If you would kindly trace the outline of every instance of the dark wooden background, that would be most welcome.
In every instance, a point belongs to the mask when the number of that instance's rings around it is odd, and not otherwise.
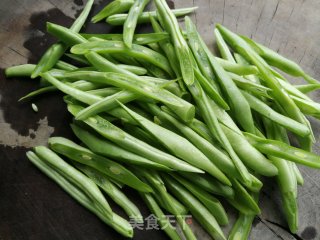
[[[49,94],[33,100],[39,108],[39,112],[35,114],[31,108],[31,102],[17,103],[18,99],[38,86],[37,80],[23,79],[5,79],[1,68],[0,83],[0,240],[23,239],[41,240],[46,239],[58,240],[63,239],[122,239],[121,237],[74,201],[55,184],[29,163],[25,156],[26,150],[33,146],[46,143],[48,137],[60,135],[73,138],[68,125],[71,119],[66,111],[60,94]],[[176,0],[170,2],[171,7],[200,6],[192,17],[208,45],[213,49],[213,26],[218,22],[242,34],[249,36],[297,62],[316,78],[320,79],[320,1],[316,0]],[[4,68],[9,66],[28,62],[35,63],[48,46],[56,40],[45,33],[45,23],[49,21],[68,26],[83,7],[83,0],[68,1],[64,0],[0,0],[0,67]],[[265,179],[267,187],[263,190],[260,203],[262,214],[255,219],[250,239],[254,240],[293,239],[302,239],[307,240],[320,239],[320,175],[318,171],[300,167],[305,179],[305,185],[299,188],[300,226],[298,234],[293,235],[288,232],[282,213],[278,190],[272,179]],[[135,239],[166,239],[165,234],[160,231],[135,231]],[[87,24],[86,30],[92,32],[122,31],[118,28],[112,28],[103,23],[95,25]],[[127,193],[141,209],[145,217],[150,213],[135,193],[127,189]],[[194,222],[193,227],[199,239],[210,239]],[[318,141],[320,123],[311,118],[311,120]],[[96,1],[94,12],[98,11],[102,5],[110,1]],[[233,223],[236,214],[227,208]],[[319,92],[311,95],[315,100],[320,100]],[[115,205],[111,203],[116,212],[123,213]],[[313,149],[319,154],[319,143]],[[297,83],[301,83],[301,79],[291,79]],[[147,26],[142,26],[139,30],[145,30]]]

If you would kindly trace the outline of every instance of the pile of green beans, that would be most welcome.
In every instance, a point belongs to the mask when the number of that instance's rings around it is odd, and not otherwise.
[[[76,200],[123,236],[133,238],[134,230],[129,221],[113,212],[102,191],[120,206],[131,220],[140,223],[144,221],[139,209],[125,194],[122,188],[129,187],[137,191],[150,210],[158,219],[158,223],[170,239],[197,239],[197,235],[187,223],[184,216],[190,213],[197,220],[213,239],[222,240],[227,239],[221,227],[229,224],[228,214],[224,207],[229,206],[239,212],[239,216],[228,236],[229,240],[247,240],[255,216],[261,214],[259,206],[259,194],[264,185],[261,176],[275,178],[281,195],[284,216],[292,233],[298,232],[298,196],[297,185],[303,185],[304,179],[296,164],[320,169],[320,156],[312,153],[311,148],[315,140],[311,126],[306,116],[320,117],[320,105],[305,94],[319,89],[320,83],[305,72],[299,65],[268,48],[244,36],[239,35],[220,25],[213,29],[220,56],[215,56],[203,40],[189,17],[185,17],[185,31],[181,30],[177,18],[193,12],[197,8],[170,9],[165,0],[154,0],[156,10],[144,11],[150,0],[113,0],[90,20],[94,23],[105,20],[107,24],[123,26],[123,34],[106,33],[96,34],[80,32],[93,4],[93,0],[88,0],[83,11],[70,28],[51,23],[47,23],[47,31],[59,40],[45,52],[38,64],[27,64],[9,67],[5,71],[6,77],[40,77],[41,87],[19,99],[25,101],[47,92],[63,91],[67,109],[74,117],[70,127],[80,143],[76,143],[63,137],[52,137],[48,139],[48,147],[38,146],[27,152],[28,159]],[[278,70],[295,77],[302,77],[309,84],[293,86]],[[154,32],[140,34],[136,30],[139,23],[151,23]],[[178,233],[164,213],[172,213],[181,229]],[[291,146],[288,136],[289,133],[300,142],[300,147]],[[61,59],[63,55],[77,64],[73,65]]]

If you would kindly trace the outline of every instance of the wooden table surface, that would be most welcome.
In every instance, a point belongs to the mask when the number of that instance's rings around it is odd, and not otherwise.
[[[0,240],[23,239],[43,240],[76,239],[123,239],[73,200],[55,184],[28,162],[24,154],[30,147],[46,143],[48,137],[57,135],[74,138],[68,126],[71,120],[63,102],[61,94],[49,94],[33,100],[39,108],[39,113],[34,113],[31,107],[31,102],[17,103],[18,99],[38,86],[38,80],[22,79],[5,79],[1,69],[0,82]],[[320,80],[320,1],[316,0],[175,0],[170,3],[173,7],[199,6],[197,12],[192,16],[207,44],[214,50],[213,28],[216,23],[221,23],[232,30],[250,37],[299,63],[306,71],[316,78]],[[45,33],[45,22],[49,21],[68,26],[83,6],[83,0],[68,1],[64,0],[0,0],[0,67],[4,68],[9,66],[28,62],[35,63],[48,46],[56,40]],[[294,235],[288,232],[281,208],[281,203],[276,185],[273,179],[265,179],[266,186],[262,191],[260,205],[263,213],[255,219],[250,239],[254,240],[293,239],[320,239],[320,174],[316,170],[300,167],[305,179],[304,187],[299,187],[299,233]],[[134,239],[166,239],[166,235],[161,231],[150,230],[146,231],[136,231]],[[141,210],[144,216],[148,216],[149,212],[140,199],[132,190],[125,190]],[[85,30],[93,32],[108,32],[112,29],[104,23],[96,25],[88,24]],[[194,222],[193,227],[199,239],[210,239]],[[317,140],[319,140],[320,122],[310,118]],[[236,213],[227,208],[232,224]],[[96,1],[94,13],[100,9],[98,2],[104,4],[109,1]],[[319,91],[311,95],[313,99],[320,101]],[[314,151],[320,154],[319,143],[314,146]],[[302,83],[302,79],[290,79],[296,83]],[[111,203],[116,212],[121,211]],[[116,27],[111,30],[122,30]],[[228,227],[223,230],[228,231]]]

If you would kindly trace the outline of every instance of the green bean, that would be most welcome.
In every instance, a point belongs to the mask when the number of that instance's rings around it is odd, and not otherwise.
[[[96,202],[97,208],[110,220],[112,220],[112,211],[108,203],[96,185],[88,178],[80,172],[78,171],[59,157],[59,156],[49,149],[43,146],[38,146],[34,148],[34,149],[39,158],[51,166],[64,176],[65,176],[74,184],[84,191],[92,200]]]
[[[320,104],[311,100],[311,101],[303,99],[300,98],[295,96],[291,96],[295,103],[304,114],[313,116],[317,118],[320,118]]]
[[[107,97],[114,94],[119,92],[120,90],[119,88],[113,87],[106,87],[108,88],[103,88],[95,89],[87,91],[88,93],[102,97]]]
[[[304,179],[299,169],[296,164],[293,164],[293,169],[297,180],[297,184],[299,185],[303,185],[304,183]]]
[[[234,114],[236,119],[243,128],[247,131],[253,133],[255,133],[253,120],[249,104],[248,103],[228,74],[225,71],[210,51],[197,32],[195,25],[192,22],[190,18],[186,17],[185,19],[188,26],[189,31],[196,32],[199,43],[204,50],[215,73],[220,84],[223,89],[225,94],[228,96],[229,104],[231,110]]]
[[[256,52],[240,37],[234,33],[224,27],[220,25],[216,25],[218,29],[226,41],[230,46],[238,51],[244,57],[250,62],[257,66],[259,70],[261,78],[264,80],[266,85],[273,90],[272,95],[282,108],[285,113],[290,117],[295,120],[301,123],[305,123],[303,116],[299,109],[294,102],[283,89],[278,81],[270,70],[270,68]],[[299,142],[304,149],[310,149],[311,145],[311,140],[309,136],[304,138],[299,138]]]
[[[93,17],[92,17],[91,21],[94,23],[98,22],[114,14],[117,14],[125,12],[129,10],[134,3],[134,0],[115,0],[106,5],[106,6]]]
[[[98,154],[106,157],[110,157],[118,161],[126,164],[130,164],[140,166],[147,168],[151,168],[163,170],[167,171],[171,169],[170,168],[155,162],[131,152],[124,149],[106,140],[102,139],[86,130],[83,129],[76,125],[72,124],[71,123],[71,127],[75,135],[92,151]]]
[[[184,218],[177,210],[173,204],[170,197],[172,195],[169,195],[165,186],[159,174],[155,172],[144,172],[137,170],[141,176],[143,176],[155,190],[155,194],[159,196],[164,203],[166,203],[167,207],[171,210],[169,212],[173,213],[175,216],[182,230],[184,235],[187,240],[196,240],[196,238],[188,225],[186,225]]]
[[[44,87],[31,92],[28,94],[22,97],[18,100],[19,102],[22,101],[29,100],[29,99],[42,94],[45,93],[55,91],[58,89],[54,86],[47,86],[49,87]]]
[[[301,92],[305,94],[310,92],[313,91],[320,89],[320,85],[319,83],[315,83],[313,84],[299,85],[295,85],[293,86]]]
[[[148,62],[141,59],[139,61],[144,68],[148,69],[148,75],[151,76],[158,78],[167,79],[171,79],[175,77],[174,75],[170,75],[165,72],[165,71],[158,67]]]
[[[289,94],[293,96],[295,96],[305,100],[312,101],[312,99],[305,94],[300,91],[294,87],[294,86],[287,82],[277,78],[279,81],[279,82],[281,85],[288,93]]]
[[[195,69],[194,70],[195,76],[205,91],[210,97],[211,98],[220,105],[223,109],[228,110],[230,109],[228,105],[220,95],[219,92],[217,92],[212,84],[203,76],[199,70]]]
[[[124,88],[131,91],[150,98],[160,101],[170,108],[171,110],[175,111],[180,118],[185,121],[189,121],[194,118],[195,111],[195,107],[188,102],[178,97],[166,90],[147,83],[144,81],[138,81],[136,77],[130,77],[132,76],[116,73],[104,73],[96,72],[90,71],[92,72],[83,72],[67,73],[63,75],[63,79],[86,79],[94,82],[101,83],[107,83],[119,87]]]
[[[47,22],[47,32],[56,37],[61,41],[67,45],[70,46],[81,43],[84,43],[88,41],[78,33],[71,30],[63,26],[58,25],[53,23]]]
[[[161,145],[159,143],[156,138],[155,138],[148,132],[137,126],[131,125],[132,124],[127,124],[124,126],[124,130],[131,135],[147,143],[160,150],[165,151],[165,148]]]
[[[166,185],[172,193],[184,203],[190,210],[192,214],[202,226],[203,226],[213,239],[221,240],[222,239],[226,239],[223,233],[216,220],[203,204],[198,200],[189,192],[175,180],[170,177],[166,176],[164,176],[164,180]]]
[[[296,233],[298,226],[298,212],[297,199],[296,201],[297,195],[297,180],[294,171],[290,166],[288,162],[281,158],[281,156],[277,157],[270,154],[268,156],[274,163],[277,167],[279,171],[277,178],[278,185],[280,190],[283,203],[283,209],[291,232]],[[267,130],[267,136],[270,138],[276,139],[281,141],[284,140],[281,134],[281,128],[280,128],[271,122],[263,118],[265,126]],[[267,141],[272,141],[271,139]]]
[[[72,71],[77,69],[79,68],[75,66],[66,62],[60,60],[58,61],[57,62],[55,66],[56,68],[67,71]]]
[[[249,208],[252,212],[256,214],[260,214],[261,212],[259,207],[255,200],[253,198],[241,184],[235,179],[231,179],[233,185],[233,189],[235,193],[234,199],[239,205],[240,206],[244,206],[247,208]]]
[[[177,232],[171,224],[164,213],[163,213],[161,209],[151,194],[145,193],[140,193],[141,196],[143,200],[146,204],[152,213],[156,216],[160,226],[162,227],[161,230],[162,230],[173,240],[179,240],[181,239]]]
[[[268,64],[275,67],[292,76],[299,77],[303,77],[307,82],[312,83],[319,83],[318,81],[303,71],[303,70],[297,63],[282,56],[276,52],[246,37],[242,36],[242,37],[247,43],[251,45],[256,52],[262,57],[263,57]]]
[[[151,0],[136,0],[130,8],[129,12],[125,21],[123,25],[123,40],[125,45],[129,48],[133,47],[132,46],[132,42],[134,33],[137,23],[139,17],[143,11],[145,7],[149,2]]]
[[[136,99],[139,97],[137,94],[126,90],[122,90],[122,91],[106,97],[89,106],[78,113],[75,117],[76,120],[83,120],[95,115],[103,111],[106,112],[118,106],[117,101],[121,101],[124,103],[126,103]]]
[[[182,34],[177,20],[175,16],[167,5],[166,1],[162,0],[154,0],[157,8],[157,12],[163,21],[163,25],[166,31],[170,34],[172,42],[173,42],[176,54],[178,58],[183,79],[186,85],[191,85],[194,81],[194,70],[193,72],[191,53],[189,49],[188,45],[184,38]]]
[[[143,218],[139,210],[135,204],[131,201],[128,198],[125,194],[121,191],[104,175],[100,172],[88,166],[76,163],[75,162],[75,166],[89,177],[96,184],[116,203],[123,209],[130,218],[131,220],[132,218],[137,222],[143,222]]]
[[[251,230],[252,224],[253,220],[254,222],[255,214],[245,214],[240,212],[238,217],[229,234],[228,239],[229,240],[243,240],[248,239]],[[258,200],[258,193],[257,195],[256,193],[254,197],[257,202]]]
[[[214,34],[216,38],[217,46],[219,50],[220,54],[223,59],[227,60],[231,63],[236,63],[236,62],[230,50],[220,33],[217,29],[214,29]]]
[[[310,134],[310,131],[308,127],[294,120],[279,113],[275,111],[261,100],[251,95],[244,91],[242,92],[245,97],[250,105],[251,108],[262,115],[268,118],[277,123],[296,134],[302,136],[306,136]]]
[[[178,78],[178,82],[180,87],[183,92],[186,90],[183,82],[182,77],[181,71],[179,65],[179,61],[175,52],[174,46],[173,45],[169,39],[165,40],[159,41],[159,45],[167,57],[170,63],[175,74]],[[150,15],[150,21],[152,25],[152,27],[156,33],[163,33],[163,30],[160,25],[155,19],[155,18]]]
[[[170,175],[173,177],[179,182],[195,196],[204,204],[211,214],[216,218],[217,222],[221,225],[227,225],[228,223],[228,217],[224,209],[219,200],[214,197],[205,191],[197,187],[188,181],[181,177],[177,175]]]
[[[135,66],[123,64],[117,64],[118,67],[122,69],[124,69],[128,71],[137,75],[143,75],[147,74],[147,69],[146,69],[142,67]]]
[[[215,59],[221,66],[225,71],[233,73],[239,75],[245,75],[258,74],[259,72],[256,66],[250,65],[244,65],[236,63],[233,63],[229,61],[218,57],[214,57]]]
[[[214,178],[208,175],[202,174],[189,173],[183,172],[179,172],[179,174],[188,180],[202,189],[210,193],[227,198],[232,198],[234,197],[234,193],[233,189],[229,186],[223,184]]]
[[[59,137],[51,137],[48,141],[50,148],[56,152],[61,154],[69,158],[82,164],[90,166],[106,175],[139,191],[144,191],[148,192],[152,191],[149,186],[145,184],[126,168],[119,164],[106,158],[93,153],[90,150],[78,145],[75,143],[65,138]]]
[[[241,177],[241,180],[247,184],[245,185],[251,185],[252,180],[248,171],[234,151],[230,143],[222,130],[220,126],[217,118],[209,98],[207,96],[196,81],[195,84],[188,87],[194,98],[208,127],[212,136],[216,136],[217,139],[228,153],[237,169]]]
[[[269,160],[265,158],[263,154],[262,154],[253,147],[251,145],[242,134],[238,134],[238,133],[223,125],[222,124],[222,128],[233,148],[237,154],[247,167],[264,176],[273,176],[277,175],[277,169]]]
[[[135,34],[133,36],[133,43],[141,45],[146,45],[152,43],[156,43],[165,40],[167,40],[169,37],[168,33],[164,32],[157,32],[155,33]],[[123,34],[89,34],[83,33],[80,35],[87,39],[94,37],[100,38],[105,40],[122,41],[123,39]]]
[[[136,113],[128,108],[122,104],[120,104],[137,122],[140,126],[149,132],[159,141],[171,152],[173,153],[178,157],[184,160],[190,164],[204,170],[221,181],[221,182],[231,186],[228,179],[202,152],[186,139],[152,122]]]
[[[5,75],[7,78],[18,77],[30,77],[32,73],[33,69],[34,71],[35,65],[33,64],[21,64],[23,65],[18,65],[9,67],[5,69]]]
[[[264,139],[248,133],[244,133],[249,142],[262,153],[267,154],[290,161],[305,165],[311,167],[316,168],[320,168],[320,157],[313,153],[297,148],[291,146],[285,143],[276,140]]]
[[[83,121],[85,123],[93,129],[98,133],[104,137],[126,149],[147,158],[152,161],[166,166],[173,169],[184,171],[197,172],[202,173],[203,171],[173,156],[161,151],[154,148],[146,143],[139,140],[126,133],[105,119],[101,117],[97,116],[93,116],[88,119]],[[68,109],[71,114],[75,115],[82,110],[81,106],[70,104],[68,104]]]
[[[130,224],[124,219],[118,215],[114,213],[111,220],[102,212],[96,207],[95,202],[91,199],[64,176],[63,176],[54,169],[41,160],[34,152],[28,150],[27,156],[30,161],[46,175],[53,180],[63,189],[75,199],[83,206],[89,210],[102,220],[105,223],[116,230],[117,232],[126,237],[133,237],[133,230]]]
[[[175,83],[180,80],[179,79],[171,80],[160,79],[158,78],[147,76],[140,76],[140,79],[145,80],[151,82],[152,82],[157,85],[161,87],[166,89],[179,97],[181,97],[185,95],[185,92],[182,91],[179,85],[179,84]]]
[[[35,68],[32,73],[31,78],[35,78],[39,76],[40,74],[45,72],[51,69],[61,57],[64,53],[66,51],[67,47],[66,45],[60,42],[54,44],[48,49],[46,51],[40,60]],[[79,32],[83,25],[89,13],[94,2],[94,0],[88,0],[86,5],[83,10],[79,16],[74,22],[70,28],[70,30],[75,32]]]
[[[156,115],[162,122],[166,122],[170,125],[175,127],[180,132],[193,144],[213,163],[226,174],[229,176],[233,176],[237,175],[237,171],[231,159],[226,155],[209,142],[200,136],[190,128],[186,125],[180,122],[171,115],[166,112],[162,111],[154,105],[148,104],[148,106],[152,113]]]
[[[241,76],[231,73],[229,73],[229,75],[235,83],[237,86],[239,88],[243,90],[249,91],[252,95],[255,95],[260,98],[261,97],[263,97],[272,98],[270,94],[272,91],[271,89],[264,86],[258,83],[250,81],[245,78]],[[247,76],[248,77],[251,75]]]
[[[194,57],[201,72],[204,76],[206,79],[210,80],[210,82],[216,90],[220,93],[220,89],[218,85],[215,80],[216,80],[216,78],[210,63],[207,55],[203,48],[201,46],[198,35],[196,31],[194,31],[194,27],[191,23],[189,18],[185,17],[185,22],[187,33],[186,31],[189,46],[193,53]]]
[[[117,26],[122,25],[123,25],[126,20],[128,16],[128,14],[115,14],[111,16],[109,16],[105,21],[111,25]],[[140,23],[148,23],[150,20],[149,16],[156,18],[158,17],[156,11],[151,11],[149,12],[142,12],[141,15],[140,14],[137,21],[140,25]],[[195,11],[198,7],[191,7],[189,8],[173,9],[172,11],[175,16],[177,17],[181,17],[191,13]]]
[[[42,74],[42,77],[47,80],[61,91],[73,97],[78,100],[87,104],[92,104],[102,99],[102,98],[92,94],[90,94],[81,90],[79,90],[60,81],[53,77],[50,73],[46,72],[47,73]]]
[[[99,53],[108,53],[112,54],[123,53],[138,59],[142,59],[155,65],[167,72],[170,76],[173,74],[171,67],[167,59],[162,55],[150,49],[134,43],[130,49],[125,46],[123,42],[119,41],[109,41],[103,40],[101,41],[94,41],[80,44],[76,45],[71,48],[71,52],[77,54],[85,54],[90,51],[93,51]]]
[[[180,215],[185,215],[187,214],[189,210],[183,205],[174,197],[169,193],[167,192],[168,197],[170,200],[170,204],[167,203],[167,200],[162,199],[160,195],[158,194],[153,194],[154,197],[157,202],[160,206],[160,207],[164,209],[170,213],[174,214],[174,211],[175,211]],[[173,211],[172,210],[172,206],[173,206],[175,210]]]
[[[76,62],[81,64],[82,65],[90,65],[90,64],[86,59],[84,56],[80,55],[79,55],[68,53],[63,54],[72,60],[76,61]]]

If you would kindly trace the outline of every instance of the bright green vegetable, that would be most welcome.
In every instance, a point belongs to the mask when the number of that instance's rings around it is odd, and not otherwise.
[[[307,82],[316,84],[319,83],[319,82],[304,72],[302,68],[296,63],[282,56],[276,52],[262,45],[257,43],[250,39],[242,36],[242,37],[247,43],[251,45],[256,52],[262,57],[264,58],[269,65],[276,67],[281,70],[293,76],[299,77],[303,77]]]
[[[106,21],[108,24],[117,26],[119,25],[123,25],[126,20],[128,16],[128,14],[115,14],[111,16],[109,16],[106,20]],[[156,11],[151,11],[147,12],[142,12],[141,15],[139,15],[137,22],[138,23],[148,23],[150,20],[150,16],[156,18],[158,17]],[[173,9],[172,12],[176,17],[181,17],[191,13],[195,11],[198,7],[189,7],[191,8],[187,8]]]
[[[133,137],[103,118],[98,116],[95,116],[83,121],[85,123],[92,128],[98,133],[104,137],[126,149],[149,159],[155,162],[166,166],[170,168],[178,170],[202,173],[203,171],[199,169],[194,167],[187,163],[173,156],[159,150]],[[80,106],[72,104],[68,104],[68,109],[71,114],[75,115],[84,108]]]
[[[135,0],[129,11],[128,15],[124,23],[123,28],[123,40],[125,45],[129,48],[133,47],[132,46],[132,42],[134,33],[137,23],[139,17],[147,4],[148,4],[150,0]]]
[[[232,198],[234,197],[234,193],[233,189],[229,186],[225,185],[218,181],[214,178],[208,175],[192,173],[180,172],[179,174],[199,187],[204,190],[210,193],[227,198]]]
[[[257,68],[257,67],[250,65],[244,65],[236,63],[233,63],[229,61],[222,59],[218,57],[214,57],[214,58],[221,66],[224,70],[238,75],[245,75],[258,74],[259,72]]]
[[[87,175],[96,184],[115,202],[123,209],[130,218],[135,220],[137,222],[143,222],[143,218],[139,210],[135,204],[119,189],[104,175],[92,168],[88,166],[76,163],[75,165],[76,167]]]
[[[182,77],[186,85],[191,85],[194,81],[194,73],[192,63],[192,57],[188,45],[183,36],[180,29],[177,19],[168,6],[165,0],[154,0],[157,8],[157,12],[162,20],[162,24],[165,29],[170,35],[174,46],[177,57],[179,61]]]
[[[45,162],[57,171],[64,176],[67,176],[68,180],[81,189],[94,201],[97,207],[108,219],[112,221],[112,217],[113,213],[108,203],[96,185],[88,178],[80,172],[67,163],[51,150],[43,146],[38,146],[34,148],[35,152],[40,159]]]
[[[311,167],[316,168],[320,168],[320,157],[313,153],[294,147],[282,142],[268,139],[264,139],[248,133],[244,133],[249,142],[262,153],[285,159],[291,161]]]
[[[187,240],[196,240],[196,238],[194,234],[186,223],[183,216],[179,213],[173,204],[165,186],[161,178],[157,173],[153,172],[144,172],[138,171],[149,183],[155,190],[155,194],[159,195],[163,202],[165,202],[167,206],[170,210],[175,216],[180,227],[181,228],[184,235]]]
[[[195,196],[204,204],[212,215],[216,218],[217,222],[221,225],[227,225],[228,223],[228,217],[224,209],[219,200],[214,197],[207,192],[199,188],[193,184],[181,177],[177,175],[170,175],[173,177],[179,182]]]
[[[261,100],[255,97],[244,91],[242,93],[245,97],[250,105],[251,108],[262,115],[270,119],[278,124],[295,133],[301,136],[306,136],[310,134],[310,132],[309,128],[305,125],[298,122],[275,111]]]
[[[160,229],[164,230],[167,235],[173,240],[178,240],[182,239],[180,237],[163,212],[151,194],[145,193],[140,193],[141,196],[144,201],[153,214],[155,214],[156,217],[157,215],[159,225],[163,228]]]
[[[235,117],[241,126],[248,132],[255,133],[253,120],[249,104],[248,103],[240,91],[230,77],[225,71],[210,51],[197,32],[195,25],[192,22],[190,18],[186,17],[185,19],[188,31],[192,32],[197,33],[197,38],[199,43],[204,50],[209,60],[210,64],[214,71],[216,75],[220,85],[227,97],[230,109],[234,113]]]
[[[225,240],[227,238],[225,238],[223,233],[216,220],[203,204],[198,200],[189,192],[175,180],[170,177],[166,176],[164,176],[164,180],[166,185],[173,194],[187,206],[192,214],[196,219],[207,231],[213,239],[221,240]]]
[[[152,168],[164,170],[171,170],[167,167],[149,160],[149,159],[143,157],[126,150],[104,139],[102,139],[88,131],[79,127],[79,126],[72,124],[71,127],[76,136],[92,151],[103,156],[110,157],[126,164],[131,164],[147,168]]]
[[[45,174],[54,181],[63,189],[75,199],[82,205],[96,215],[105,223],[116,230],[119,233],[126,237],[133,237],[133,230],[131,226],[128,221],[116,214],[112,212],[112,221],[104,212],[100,211],[96,204],[93,200],[77,187],[66,177],[62,175],[57,171],[53,168],[44,162],[32,151],[28,151],[27,154],[28,159]]]
[[[149,186],[145,184],[139,179],[129,170],[123,166],[119,164],[104,157],[100,156],[81,146],[65,138],[59,137],[51,137],[48,141],[50,148],[56,152],[61,154],[73,160],[82,164],[87,165],[114,179],[131,187],[140,191],[150,192],[152,191]]]
[[[141,45],[146,45],[151,43],[155,43],[168,39],[169,37],[168,33],[164,32],[158,32],[154,33],[136,34],[133,35],[133,43]],[[89,39],[93,37],[100,38],[106,40],[122,41],[123,39],[123,34],[89,34],[83,33],[80,35],[87,39]]]
[[[45,72],[49,70],[54,66],[64,53],[68,47],[64,44],[59,42],[54,44],[44,53],[44,54],[33,71],[31,77],[31,78],[35,78],[39,76],[40,74]],[[78,33],[84,24],[88,16],[94,2],[94,0],[88,0],[86,5],[83,10],[79,16],[74,22],[70,28],[70,30]]]
[[[232,48],[237,50],[244,58],[255,65],[256,65],[259,70],[261,78],[263,79],[267,87],[272,88],[272,95],[277,102],[282,108],[286,115],[297,121],[304,124],[306,120],[304,119],[302,114],[299,109],[294,102],[289,96],[283,89],[278,81],[270,70],[270,68],[258,54],[240,37],[226,28],[220,25],[216,25],[218,29],[226,41]],[[312,140],[310,136],[303,138],[299,138],[299,142],[304,149],[310,150],[312,142]]]
[[[134,0],[114,0],[108,4],[98,13],[90,20],[94,23],[95,23],[100,21],[114,14],[117,14],[125,12],[129,10],[134,3]]]
[[[93,82],[109,84],[114,86],[123,88],[147,97],[160,101],[168,106],[171,110],[175,111],[180,118],[185,121],[189,121],[193,118],[195,113],[195,109],[193,105],[186,101],[180,98],[166,90],[147,83],[145,81],[137,80],[137,78],[128,75],[108,72],[109,73],[92,72],[86,71],[84,72],[75,72],[63,74],[63,79],[72,79],[77,80],[82,79],[86,79]]]
[[[121,54],[125,54],[133,57],[137,59],[141,59],[151,63],[167,72],[171,77],[173,74],[171,67],[167,59],[162,55],[154,51],[149,48],[136,44],[132,44],[132,48],[127,48],[122,41],[112,41],[103,40],[99,41],[89,41],[89,42],[76,45],[71,48],[71,52],[75,54],[85,54],[89,52],[89,51],[93,51],[98,53]]]
[[[139,125],[150,133],[168,149],[169,151],[190,164],[199,168],[207,172],[222,182],[228,185],[231,185],[228,179],[208,158],[191,143],[186,139],[158,125],[131,110],[122,104],[119,105],[123,108],[129,113],[131,117],[135,119]]]

